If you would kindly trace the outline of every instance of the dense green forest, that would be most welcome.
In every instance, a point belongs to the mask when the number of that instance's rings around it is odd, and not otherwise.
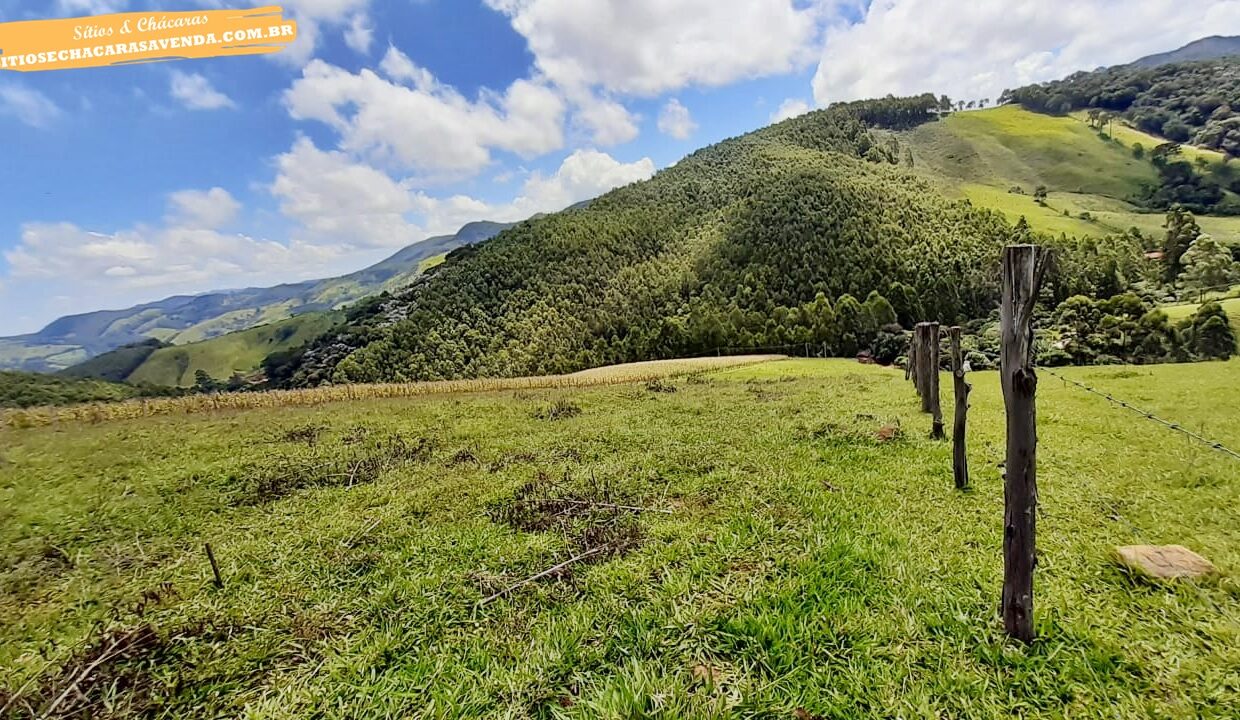
[[[558,373],[604,364],[715,352],[717,348],[799,345],[820,353],[847,355],[872,347],[883,327],[929,317],[948,322],[987,315],[997,302],[997,252],[1006,241],[1034,237],[1026,227],[1013,228],[1000,214],[948,200],[904,169],[906,155],[894,137],[878,138],[867,125],[903,126],[932,119],[933,96],[838,105],[702,149],[646,181],[612,191],[587,206],[521,223],[484,244],[456,251],[436,272],[400,295],[355,308],[346,324],[306,348],[269,359],[266,371],[275,382],[292,385]],[[1094,241],[1039,239],[1062,249],[1051,293],[1056,302],[1076,294],[1120,293],[1138,274],[1141,246],[1134,237],[1122,236]]]

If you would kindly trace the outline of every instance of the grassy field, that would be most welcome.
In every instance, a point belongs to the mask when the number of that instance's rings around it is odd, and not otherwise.
[[[1000,584],[1002,407],[995,373],[975,373],[970,445],[974,490],[952,490],[949,444],[925,440],[929,424],[899,371],[844,361],[786,360],[645,385],[428,396],[0,431],[0,591],[0,705],[50,716],[115,716],[636,718],[988,717],[1233,717],[1240,700],[1240,509],[1236,461],[1048,377],[1039,388],[1041,515],[1036,644],[1007,643],[995,616]],[[1064,372],[1240,447],[1240,363],[1132,368],[1079,368]],[[1183,543],[1217,563],[1223,577],[1160,587],[1128,577],[1109,561],[1111,547],[1136,542]],[[480,606],[480,600],[598,546],[602,551]],[[213,588],[203,542],[212,544],[225,584]]]
[[[589,387],[655,381],[727,367],[745,366],[782,359],[783,355],[738,355],[731,356],[655,361],[601,367],[567,375],[449,380],[406,383],[327,385],[307,389],[222,393],[198,393],[177,397],[141,398],[126,402],[100,402],[63,406],[40,406],[6,410],[0,407],[0,427],[24,428],[78,422],[102,422],[168,415],[183,415],[268,408],[304,407],[344,401],[402,398],[507,390],[515,391]]]
[[[263,359],[271,353],[300,346],[328,329],[342,318],[339,313],[310,313],[198,342],[162,348],[154,353],[128,377],[129,382],[169,386],[190,386],[194,384],[196,372],[201,369],[217,380],[226,380],[236,372],[248,374],[258,369]]]
[[[1156,143],[1153,137],[1116,123],[1115,133],[1122,145],[1104,141],[1078,116],[1051,116],[1030,112],[1012,104],[984,110],[956,113],[941,122],[928,123],[899,136],[912,146],[916,170],[939,184],[950,195],[965,197],[977,205],[998,210],[1013,221],[1024,215],[1034,228],[1049,232],[1082,235],[1101,235],[1136,227],[1153,238],[1163,235],[1164,214],[1144,212],[1127,202],[1147,183],[1155,182],[1158,174],[1148,159],[1138,160],[1131,155],[1131,142],[1142,142],[1149,151]],[[1202,217],[1197,218],[1203,230],[1226,243],[1240,244],[1240,217]],[[1041,184],[1051,190],[1047,208],[1033,202],[1033,191]],[[1186,147],[1183,155],[1190,160],[1202,156],[1213,162],[1217,154]],[[1013,187],[1020,187],[1024,193],[1009,193]],[[1089,212],[1091,219],[1081,219],[1082,212]]]
[[[1180,321],[1193,315],[1200,306],[1195,304],[1189,304],[1167,305],[1160,308],[1174,321]],[[1234,297],[1218,301],[1231,320],[1232,327],[1240,334],[1240,297]]]

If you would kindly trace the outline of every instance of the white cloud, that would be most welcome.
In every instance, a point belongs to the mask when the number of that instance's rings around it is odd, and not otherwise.
[[[194,190],[185,190],[172,193],[169,197],[169,214],[168,221],[173,224],[200,229],[216,229],[227,225],[235,219],[241,207],[240,203],[224,188],[215,187],[206,191]]]
[[[368,55],[372,44],[374,28],[371,26],[369,17],[364,13],[359,12],[351,17],[348,27],[344,30],[344,39],[347,46],[360,54]]]
[[[568,88],[598,86],[625,94],[653,96],[690,85],[718,86],[746,78],[792,71],[812,59],[809,54],[816,37],[818,9],[788,0],[495,0],[485,0],[489,6],[509,16],[514,29],[526,38],[540,71],[558,85]]]
[[[590,133],[593,144],[601,146],[609,146],[626,143],[634,139],[639,135],[638,118],[620,103],[607,97],[588,92],[584,92],[572,99],[575,122]]]
[[[664,106],[658,118],[658,129],[663,133],[680,140],[687,139],[697,128],[697,124],[693,121],[689,110],[676,99],[672,97]]]
[[[807,112],[811,109],[808,103],[798,98],[787,98],[770,117],[771,122],[775,123],[801,115]]]
[[[1003,89],[1065,76],[1073,71],[1128,62],[1146,54],[1173,49],[1202,36],[1240,32],[1240,0],[1085,0],[1054,4],[1033,0],[977,0],[964,9],[955,0],[875,0],[857,24],[840,23],[827,31],[821,61],[812,84],[818,105],[844,100],[929,91],[966,99],[997,98]]]
[[[200,74],[194,73],[185,73],[178,70],[172,70],[170,78],[170,92],[173,98],[177,100],[185,107],[192,110],[211,110],[236,107],[235,103],[225,94],[215,89],[208,78]]]
[[[267,56],[278,62],[295,67],[303,66],[312,58],[322,33],[322,28],[346,26],[345,35],[346,42],[353,48],[348,36],[353,30],[352,24],[359,15],[363,15],[371,0],[284,0],[280,4],[298,24],[298,38],[284,50]],[[353,40],[361,40],[360,36],[355,36]]]
[[[434,198],[421,193],[415,195],[416,210],[425,218],[425,225],[430,235],[454,231],[466,222],[485,218],[497,221],[517,221],[542,213],[559,211],[579,202],[594,198],[612,189],[651,177],[655,170],[653,160],[646,158],[630,163],[622,163],[602,151],[584,149],[570,154],[550,177],[535,172],[527,178],[518,196],[508,203],[490,205],[466,196],[455,196],[448,198]]]
[[[436,88],[437,82],[432,73],[428,70],[417,65],[404,53],[397,48],[390,45],[379,65],[381,72],[395,82],[409,84],[421,91],[431,92]]]
[[[276,159],[278,175],[270,190],[280,201],[281,212],[300,225],[293,237],[307,243],[367,248],[403,246],[422,238],[422,231],[405,217],[414,209],[413,196],[407,186],[394,180],[385,173],[367,165],[355,162],[344,152],[319,150],[309,139],[302,137],[295,142],[291,150]]]
[[[25,315],[11,317],[9,329],[28,330],[61,314],[132,305],[169,295],[333,276],[354,270],[379,259],[396,247],[457,230],[464,223],[481,219],[520,220],[539,212],[555,211],[624,184],[652,176],[655,167],[649,158],[625,164],[600,151],[580,150],[569,155],[552,175],[531,174],[514,200],[496,206],[468,196],[433,197],[374,168],[354,161],[344,152],[318,150],[309,139],[299,138],[288,152],[276,158],[278,177],[270,188],[285,215],[297,225],[286,244],[218,230],[234,220],[240,204],[222,188],[172,192],[163,223],[100,233],[69,222],[24,224],[18,245],[3,253],[9,267],[2,280],[5,297],[20,298]]]
[[[19,84],[0,81],[0,116],[9,115],[30,126],[38,128],[45,128],[62,115],[61,109],[43,93]]]
[[[564,102],[551,88],[528,80],[516,80],[503,95],[485,91],[478,100],[469,100],[450,87],[441,85],[391,48],[380,66],[392,79],[408,79],[412,85],[398,84],[365,68],[356,74],[316,59],[310,63],[284,96],[290,114],[296,119],[321,121],[340,133],[340,149],[371,157],[381,162],[393,162],[432,176],[474,173],[491,163],[491,149],[505,150],[530,158],[562,147]]]
[[[28,223],[22,226],[19,245],[3,253],[9,265],[5,293],[20,300],[26,315],[10,320],[23,324],[18,330],[29,330],[64,313],[93,311],[105,307],[123,307],[170,295],[320,276],[331,264],[324,254],[237,234],[224,234],[214,230],[171,225],[155,227],[141,225],[110,233],[90,231],[70,222],[54,223]]]

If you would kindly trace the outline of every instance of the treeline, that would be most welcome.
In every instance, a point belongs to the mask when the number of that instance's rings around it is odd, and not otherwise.
[[[1140,129],[1172,140],[1214,149],[1233,157],[1240,155],[1240,107],[1233,107],[1240,95],[1240,56],[1221,59],[1163,65],[1155,68],[1120,66],[1089,72],[1078,72],[1064,79],[1005,91],[1000,102],[1016,102],[1033,111],[1061,114],[1080,109],[1095,108],[1120,114]]]
[[[1216,302],[1205,302],[1192,316],[1174,324],[1166,314],[1134,293],[1125,293],[1102,300],[1077,295],[1060,304],[1050,316],[1047,330],[1039,333],[1038,362],[1045,365],[1083,365],[1129,363],[1142,364],[1219,359],[1225,360],[1235,355],[1237,347],[1235,333],[1223,308]]]
[[[65,405],[94,402],[108,402],[140,397],[167,396],[181,394],[177,389],[149,386],[138,386],[93,379],[68,378],[45,374],[19,371],[0,371],[0,408],[24,408],[49,405]]]
[[[348,323],[304,349],[272,358],[265,365],[270,378],[290,387],[339,382],[401,381],[562,373],[600,365],[707,353],[719,348],[814,342],[836,356],[879,350],[883,337],[924,316],[948,322],[986,316],[996,304],[999,247],[1029,231],[1009,225],[1000,214],[942,198],[933,187],[900,169],[902,150],[893,138],[878,139],[866,128],[889,111],[886,122],[906,122],[890,99],[828,108],[700,150],[650,180],[613,191],[580,208],[524,222],[485,243],[453,254],[436,272],[398,296],[373,301],[351,313]],[[1119,291],[1142,258],[1140,244],[1125,236],[1088,242],[1049,241],[1063,247],[1056,302],[1074,294]],[[925,107],[932,97],[909,100],[908,107]]]

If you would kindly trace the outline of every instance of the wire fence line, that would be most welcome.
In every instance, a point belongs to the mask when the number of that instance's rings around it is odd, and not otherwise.
[[[1125,400],[1120,399],[1111,394],[1067,377],[1046,367],[1037,366],[1037,370],[1057,378],[1066,383],[1105,399],[1110,403],[1188,437],[1213,449],[1240,460],[1240,453],[1219,442],[1192,431],[1177,423],[1166,420]],[[764,346],[732,347],[718,347],[695,356],[730,355],[745,353],[780,351],[794,351],[786,354],[798,355],[802,357],[829,357],[825,344],[811,342]]]
[[[1227,447],[1220,442],[1208,438],[1185,428],[1181,425],[1161,418],[1150,412],[1136,406],[1129,402],[1117,398],[1110,393],[1102,391],[1070,378],[1044,367],[1038,367],[1037,369],[1085,391],[1103,398],[1111,403],[1188,437],[1211,448],[1230,456],[1236,460],[1240,460],[1240,453]]]

